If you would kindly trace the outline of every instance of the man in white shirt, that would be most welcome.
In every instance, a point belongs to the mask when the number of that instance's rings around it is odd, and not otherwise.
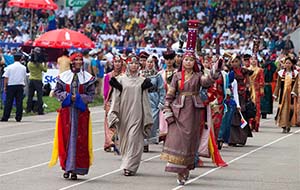
[[[58,16],[59,20],[59,28],[61,28],[65,27],[65,23],[66,11],[63,5],[61,6],[59,12],[58,10],[56,15]]]
[[[14,58],[15,62],[5,68],[3,76],[4,78],[4,91],[6,94],[6,98],[4,110],[3,115],[1,119],[2,122],[7,122],[10,117],[14,99],[15,99],[16,103],[16,116],[15,118],[17,122],[20,122],[22,118],[23,108],[23,96],[25,83],[26,75],[26,67],[20,63],[21,57],[22,59],[22,54],[20,53],[16,53],[15,55],[14,53]]]
[[[70,6],[67,16],[69,21],[72,25],[73,26],[74,26],[74,22],[73,22],[75,18],[75,13],[72,6],[71,8]]]

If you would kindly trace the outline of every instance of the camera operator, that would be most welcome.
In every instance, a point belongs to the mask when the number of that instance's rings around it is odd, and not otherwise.
[[[39,115],[43,115],[44,114],[43,105],[43,101],[42,99],[43,93],[42,72],[47,72],[47,62],[44,54],[42,53],[41,48],[37,47],[35,47],[31,56],[31,60],[30,61],[27,65],[29,72],[30,72],[29,79],[28,95],[26,112],[28,113],[32,111],[34,111],[33,108],[33,97],[36,90],[37,93],[37,111]]]

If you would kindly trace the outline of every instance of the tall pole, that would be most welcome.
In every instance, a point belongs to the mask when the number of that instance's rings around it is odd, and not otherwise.
[[[33,40],[32,28],[33,26],[32,27],[33,23],[33,9],[31,9],[31,15],[30,28],[30,39]]]

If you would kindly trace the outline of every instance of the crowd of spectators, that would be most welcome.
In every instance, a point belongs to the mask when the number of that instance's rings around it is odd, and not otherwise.
[[[299,0],[270,0],[266,1],[258,0],[209,0],[205,1],[185,0],[118,0],[114,1],[108,0],[94,0],[90,5],[77,13],[73,9],[62,6],[54,12],[42,10],[34,11],[34,14],[32,26],[33,36],[38,35],[48,30],[59,28],[70,28],[84,33],[94,41],[96,42],[98,48],[108,49],[110,47],[168,47],[177,42],[186,32],[186,25],[188,20],[193,19],[197,19],[202,22],[199,34],[201,41],[201,46],[207,49],[214,48],[216,44],[216,40],[220,42],[220,48],[225,49],[247,49],[250,43],[253,38],[258,38],[262,40],[261,47],[273,51],[279,51],[285,48],[283,41],[283,37],[294,31],[298,27],[300,20]],[[13,42],[23,43],[30,39],[30,17],[31,11],[28,9],[21,9],[7,6],[7,1],[2,1],[0,12],[1,17],[0,26],[0,42]]]

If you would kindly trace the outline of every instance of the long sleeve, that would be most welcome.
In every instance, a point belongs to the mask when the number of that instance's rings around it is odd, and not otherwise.
[[[86,86],[83,94],[80,94],[80,96],[83,102],[86,104],[93,102],[95,94],[95,86],[93,82],[89,82],[88,86],[87,84]]]
[[[280,87],[281,78],[279,75],[277,79],[276,85],[273,96],[275,98],[277,98],[279,93]]]
[[[211,69],[209,74],[207,76],[203,75],[201,75],[200,82],[202,87],[208,88],[209,87],[213,84],[214,84],[215,80],[217,80],[219,77],[221,72],[219,71],[221,70],[217,70]]]
[[[171,103],[173,102],[176,97],[176,92],[178,89],[178,76],[179,75],[175,74],[172,79],[171,84],[169,85],[165,100],[165,107],[171,108],[170,107]]]
[[[118,89],[114,88],[114,90],[112,92],[112,101],[109,113],[108,114],[108,118],[109,128],[114,128],[118,129],[119,125],[120,117],[119,119],[120,107],[121,97],[121,93]]]
[[[168,87],[168,91],[166,95],[164,107],[163,113],[164,117],[169,125],[175,121],[173,113],[171,108],[171,104],[172,104],[176,97],[176,92],[178,89],[178,80],[179,82],[178,76],[179,75],[175,74],[172,79],[170,86]]]
[[[104,101],[106,101],[108,97],[110,89],[110,83],[109,85],[110,75],[108,74],[106,74],[104,78],[103,87],[103,91]]]
[[[262,69],[261,68],[259,75],[259,81],[260,93],[261,95],[264,94],[264,83],[265,85],[264,77],[264,73]]]
[[[239,98],[238,91],[238,85],[236,80],[235,80],[230,84],[232,85],[233,93],[234,101],[236,102],[237,106],[237,108],[240,108]]]
[[[66,92],[64,88],[64,84],[60,81],[59,80],[56,84],[54,91],[54,94],[57,99],[61,102],[63,102],[67,97],[70,93]]]
[[[299,94],[298,90],[299,86],[298,88],[299,82],[299,74],[296,79],[293,87],[292,90],[291,94],[295,96],[298,96],[298,92]]]

